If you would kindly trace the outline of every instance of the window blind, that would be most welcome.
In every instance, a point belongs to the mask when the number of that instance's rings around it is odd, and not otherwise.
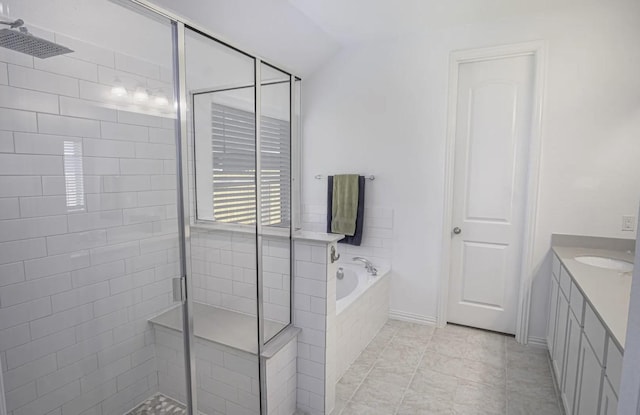
[[[211,110],[212,121],[213,195],[214,220],[225,223],[254,224],[256,220],[255,198],[256,194],[255,179],[255,117],[254,113],[218,104],[212,103]],[[270,226],[288,227],[290,223],[291,200],[290,196],[291,188],[290,182],[291,172],[290,122],[262,115],[261,122],[261,138],[262,142],[260,151],[262,168],[261,175],[261,211],[263,224]]]
[[[69,212],[84,210],[85,204],[84,193],[82,143],[80,140],[70,141],[65,140],[63,144],[63,156],[66,198],[66,204]]]

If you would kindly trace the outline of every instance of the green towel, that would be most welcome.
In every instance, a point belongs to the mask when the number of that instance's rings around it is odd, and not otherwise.
[[[352,236],[355,234],[358,205],[359,187],[359,175],[352,174],[350,175],[335,175],[333,181],[332,217],[331,232]]]

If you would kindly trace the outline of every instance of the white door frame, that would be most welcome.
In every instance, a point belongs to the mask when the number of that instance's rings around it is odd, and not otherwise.
[[[464,63],[477,62],[519,56],[533,56],[535,60],[534,97],[527,171],[527,187],[525,207],[524,230],[518,306],[516,325],[516,340],[526,345],[528,337],[531,291],[533,268],[533,253],[538,202],[539,171],[541,154],[541,132],[545,79],[545,46],[542,40],[501,46],[455,51],[451,52],[449,68],[448,112],[445,167],[445,182],[444,215],[442,236],[441,274],[437,313],[437,326],[444,327],[447,322],[448,299],[450,278],[450,264],[454,174],[456,116],[459,66]]]

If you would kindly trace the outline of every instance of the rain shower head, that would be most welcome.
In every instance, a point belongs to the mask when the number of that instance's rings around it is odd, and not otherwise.
[[[0,21],[0,23],[9,25],[12,29],[0,29],[0,47],[3,47],[43,59],[67,53],[74,52],[70,49],[65,47],[44,39],[31,35],[26,28],[21,26],[25,23],[20,19],[13,22],[8,22]],[[20,30],[11,30],[16,28]]]

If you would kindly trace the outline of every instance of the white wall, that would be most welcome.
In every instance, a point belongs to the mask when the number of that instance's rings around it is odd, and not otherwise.
[[[424,32],[418,35],[385,41],[364,43],[346,48],[305,81],[303,97],[303,204],[324,205],[326,198],[325,184],[313,179],[318,172],[356,171],[377,176],[367,189],[367,196],[373,205],[389,206],[394,209],[391,309],[432,319],[436,314],[443,222],[444,163],[449,53],[454,50],[542,39],[546,42],[548,53],[546,94],[543,112],[543,155],[535,259],[531,336],[541,338],[545,335],[549,264],[545,262],[552,232],[632,238],[633,234],[620,232],[621,215],[636,213],[640,148],[637,137],[640,121],[638,90],[640,86],[640,49],[636,46],[640,35],[640,11],[636,3],[619,1],[595,6],[584,6],[571,10]]]

